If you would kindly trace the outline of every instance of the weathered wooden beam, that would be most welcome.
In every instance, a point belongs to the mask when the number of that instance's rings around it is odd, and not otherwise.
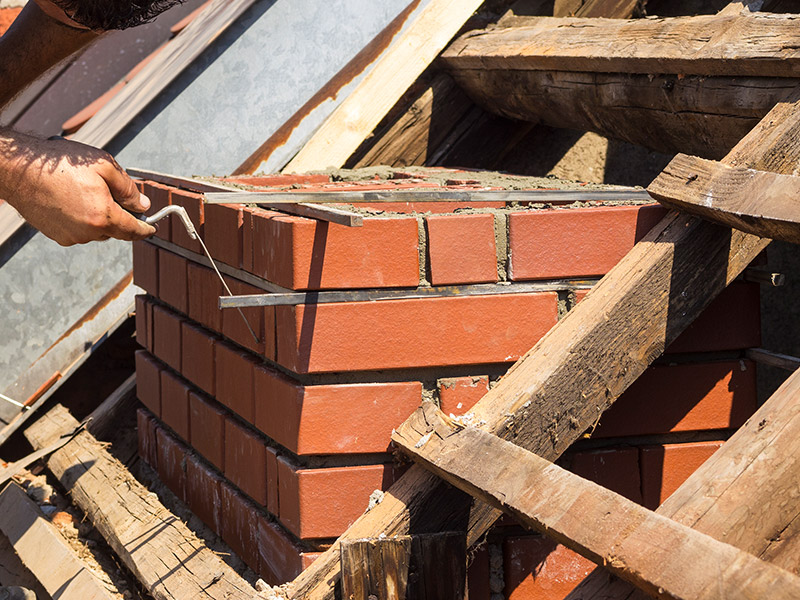
[[[784,354],[772,352],[761,348],[751,348],[746,351],[746,357],[756,363],[778,368],[792,372],[800,368],[800,358]]]
[[[51,457],[47,465],[76,504],[99,531],[122,561],[156,600],[172,600],[176,598],[224,598],[228,600],[251,600],[256,592],[168,510],[143,486],[87,432],[83,432]],[[72,431],[78,422],[59,404],[25,431],[25,436],[35,448],[46,446],[66,431]]]
[[[590,131],[666,153],[682,152],[715,159],[721,158],[779,102],[787,100],[800,80],[763,77],[722,77],[571,72],[559,71],[469,70],[453,69],[451,74],[479,105],[504,117],[531,122],[541,122],[554,127]]]
[[[656,512],[796,574],[800,575],[800,498],[794,491],[800,476],[800,401],[800,371],[791,376],[751,418],[736,433],[672,494]],[[646,600],[647,596],[636,590],[628,583],[609,576],[604,568],[594,570],[565,600],[586,600],[590,598],[602,598],[606,600]]]
[[[625,16],[617,16],[621,13],[631,16],[640,3],[640,0],[555,0],[554,5],[553,16],[558,17],[567,17],[571,16],[578,17],[625,18]]]
[[[607,73],[674,74],[712,76],[797,77],[800,72],[800,34],[797,16],[766,13],[754,13],[747,15],[709,15],[686,17],[622,20],[584,18],[540,18],[525,26],[468,32],[451,45],[440,57],[453,70],[477,70],[529,71],[533,70]]]
[[[405,600],[407,590],[411,550],[411,536],[398,536],[390,538],[377,538],[358,540],[349,540],[341,544],[342,597],[349,600]]]
[[[665,206],[691,213],[713,222],[735,228],[752,234],[800,244],[800,178],[793,175],[785,175],[745,168],[728,166],[721,163],[681,154],[674,158],[648,188],[649,193]]]
[[[584,479],[540,457],[477,427],[460,425],[458,421],[447,417],[432,403],[424,403],[392,436],[392,441],[416,461],[465,492],[508,513],[520,522],[545,534],[631,583],[652,596],[660,598],[701,600],[770,597],[797,598],[800,594],[800,578],[738,549],[653,512],[599,485]]]
[[[67,541],[43,515],[36,505],[18,485],[12,482],[7,485],[0,494],[0,530],[8,539],[24,565],[37,579],[52,598],[91,600],[111,600],[114,596],[107,590],[105,585],[87,566],[68,545]]]

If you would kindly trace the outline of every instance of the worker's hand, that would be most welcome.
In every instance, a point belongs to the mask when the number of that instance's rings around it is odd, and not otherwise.
[[[108,153],[93,147],[59,138],[43,140],[8,130],[0,130],[0,197],[14,206],[27,221],[47,236],[64,246],[111,238],[134,240],[146,238],[156,232],[153,227],[139,220],[129,212],[142,213],[150,207],[149,199],[140,193],[132,180]]]

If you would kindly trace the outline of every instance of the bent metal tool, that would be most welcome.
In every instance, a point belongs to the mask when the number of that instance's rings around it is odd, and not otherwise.
[[[185,208],[175,205],[170,205],[161,209],[152,215],[148,216],[144,215],[135,215],[141,220],[150,225],[153,225],[162,219],[170,215],[175,215],[179,217],[187,232],[191,239],[198,241],[210,263],[220,280],[227,294],[232,297],[234,296],[232,292],[222,276],[204,242],[197,232]],[[260,341],[240,307],[238,311],[254,339],[256,343],[260,343]]]

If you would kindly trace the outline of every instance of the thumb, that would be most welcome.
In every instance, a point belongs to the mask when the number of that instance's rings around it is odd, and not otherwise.
[[[142,213],[150,208],[150,201],[148,197],[140,193],[138,188],[132,179],[117,164],[109,164],[107,168],[102,171],[102,175],[107,184],[113,199],[124,208],[132,212],[138,213]]]

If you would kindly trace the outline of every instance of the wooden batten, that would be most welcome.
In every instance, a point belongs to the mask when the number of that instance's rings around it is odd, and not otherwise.
[[[756,235],[800,244],[800,204],[796,201],[800,194],[800,178],[793,175],[785,175],[730,166],[686,155],[678,155],[650,185],[647,191],[666,206],[697,215],[708,220]]]

